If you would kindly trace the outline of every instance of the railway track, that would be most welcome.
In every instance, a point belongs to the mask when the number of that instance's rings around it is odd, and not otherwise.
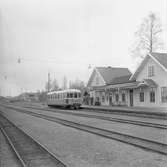
[[[16,156],[20,163],[20,166],[25,167],[44,167],[42,166],[49,167],[66,167],[66,165],[58,159],[57,159],[53,153],[52,153],[46,148],[37,141],[31,136],[27,134],[17,127],[7,119],[3,116],[0,113],[0,122],[1,130],[3,133],[14,152]]]
[[[81,117],[94,118],[102,120],[108,120],[106,121],[116,122],[130,124],[142,126],[151,127],[161,129],[167,129],[167,124],[161,124],[149,122],[136,120],[134,121],[135,120],[125,119],[119,118],[115,118],[111,116],[107,117],[109,116],[102,116],[91,114],[84,113],[74,112],[76,113],[72,112],[63,110],[57,110],[59,109],[54,110],[52,109],[40,108],[36,107],[26,106],[25,108],[35,109],[38,110],[49,111],[63,114],[77,116]]]
[[[13,147],[13,146],[5,133],[1,127],[0,128],[0,167],[11,166],[18,167],[22,167],[23,165],[21,161],[20,161],[16,151]]]
[[[28,114],[46,120],[58,123],[62,125],[70,127],[84,131],[100,136],[118,141],[125,143],[127,143],[134,146],[151,151],[162,154],[167,155],[167,144],[165,144],[158,142],[146,139],[140,138],[141,137],[136,137],[129,135],[113,131],[111,131],[84,124],[79,123],[71,121],[70,121],[56,117],[49,116],[44,114],[35,113],[31,111],[28,111],[24,109],[13,109],[13,110]]]
[[[120,110],[116,109],[117,110],[111,109],[106,109],[96,108],[92,108],[86,107],[88,108],[84,108],[82,109],[90,112],[94,112],[92,113],[96,112],[108,114],[121,115],[131,116],[136,117],[147,118],[167,120],[167,113],[161,112],[160,111],[156,112],[151,112],[153,111],[148,112],[142,111],[136,111],[132,109],[128,110],[124,110],[118,109]]]

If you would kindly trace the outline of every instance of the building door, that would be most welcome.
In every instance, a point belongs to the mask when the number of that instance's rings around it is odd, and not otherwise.
[[[109,105],[112,105],[112,95],[110,95],[109,98]]]
[[[133,89],[132,89],[129,91],[130,95],[129,93],[130,97],[130,106],[133,106]]]

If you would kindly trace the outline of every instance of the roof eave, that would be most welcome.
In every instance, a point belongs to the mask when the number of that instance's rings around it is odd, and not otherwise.
[[[149,56],[157,63],[167,72],[167,68],[158,61],[155,57],[150,54],[152,53],[148,53]]]
[[[146,56],[141,62],[138,66],[135,71],[131,76],[129,79],[130,80],[137,79],[135,77],[140,68],[141,67],[148,56],[147,54]]]

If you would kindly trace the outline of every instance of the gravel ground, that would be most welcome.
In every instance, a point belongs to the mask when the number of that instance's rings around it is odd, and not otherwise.
[[[6,141],[6,140],[1,131],[0,132],[0,167],[20,167],[22,166],[18,166],[18,161],[15,156],[10,147]]]
[[[49,112],[50,111],[37,110],[33,109],[33,112],[38,112],[45,114],[47,113],[49,115],[58,117],[64,119],[66,119],[77,122],[93,126],[100,128],[118,132],[128,134],[133,136],[140,137],[147,139],[151,139],[151,140],[167,144],[167,130],[154,128],[150,127],[141,126],[129,124],[112,122],[110,121],[101,120],[93,118],[89,118],[79,117],[71,115],[67,115],[59,113]],[[29,110],[28,108],[27,110]]]
[[[20,128],[22,128],[31,134],[59,157],[64,160],[68,167],[124,167],[166,167],[167,161],[167,157],[165,156],[154,153],[137,148],[133,146],[129,145],[123,143],[108,139],[81,131],[71,128],[60,125],[56,123],[51,122],[37,118],[24,114],[9,110],[7,111],[4,110],[6,116],[16,123]]]

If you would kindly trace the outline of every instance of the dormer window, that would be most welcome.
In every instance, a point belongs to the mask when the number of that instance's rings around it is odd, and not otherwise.
[[[155,72],[153,64],[152,66],[148,66],[148,77],[151,77],[155,75]]]

